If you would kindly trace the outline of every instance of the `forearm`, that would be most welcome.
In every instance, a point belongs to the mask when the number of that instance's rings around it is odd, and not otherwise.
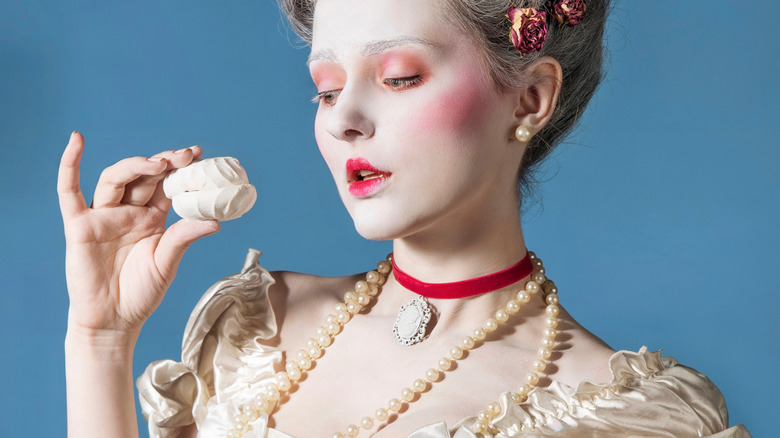
[[[123,438],[127,437],[138,438],[138,433],[135,409],[132,367],[133,350],[137,336],[133,335],[120,336],[114,333],[99,333],[69,328],[65,343],[67,402],[68,438],[110,437]]]

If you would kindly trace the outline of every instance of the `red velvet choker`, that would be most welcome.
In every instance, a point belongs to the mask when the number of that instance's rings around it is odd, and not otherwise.
[[[399,269],[395,261],[392,257],[393,275],[402,286],[411,291],[427,298],[444,299],[452,299],[469,297],[478,295],[502,288],[517,282],[532,273],[534,267],[527,253],[526,256],[516,264],[506,269],[494,273],[471,279],[461,281],[445,283],[425,283],[414,278]]]

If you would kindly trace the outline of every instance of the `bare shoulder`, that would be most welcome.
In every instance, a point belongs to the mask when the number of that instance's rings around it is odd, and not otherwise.
[[[555,361],[557,371],[549,376],[574,388],[580,382],[588,380],[593,383],[608,383],[612,377],[609,367],[609,360],[615,352],[608,344],[581,325],[566,310],[562,309],[559,318],[559,322],[556,348],[554,349],[557,357]]]
[[[327,314],[332,313],[335,305],[342,299],[345,292],[349,290],[363,274],[340,277],[327,277],[288,271],[275,271],[270,273],[276,282],[269,290],[269,297],[276,316],[282,348],[285,344],[302,345],[299,341],[305,341],[304,336],[312,337],[318,326],[322,325]]]

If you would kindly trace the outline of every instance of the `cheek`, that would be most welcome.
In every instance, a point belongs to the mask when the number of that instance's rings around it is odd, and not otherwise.
[[[412,128],[423,135],[440,135],[444,133],[449,133],[462,139],[461,133],[468,132],[473,134],[476,127],[484,126],[484,120],[490,112],[491,101],[486,91],[478,86],[475,79],[470,76],[465,76],[455,84],[432,95],[418,106],[411,120]]]

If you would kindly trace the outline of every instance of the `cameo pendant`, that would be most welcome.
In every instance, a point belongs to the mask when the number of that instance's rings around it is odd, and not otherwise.
[[[422,341],[426,336],[426,330],[432,314],[431,307],[424,297],[420,296],[404,304],[399,310],[397,318],[393,328],[393,333],[398,343],[402,345],[408,346],[416,344]]]

